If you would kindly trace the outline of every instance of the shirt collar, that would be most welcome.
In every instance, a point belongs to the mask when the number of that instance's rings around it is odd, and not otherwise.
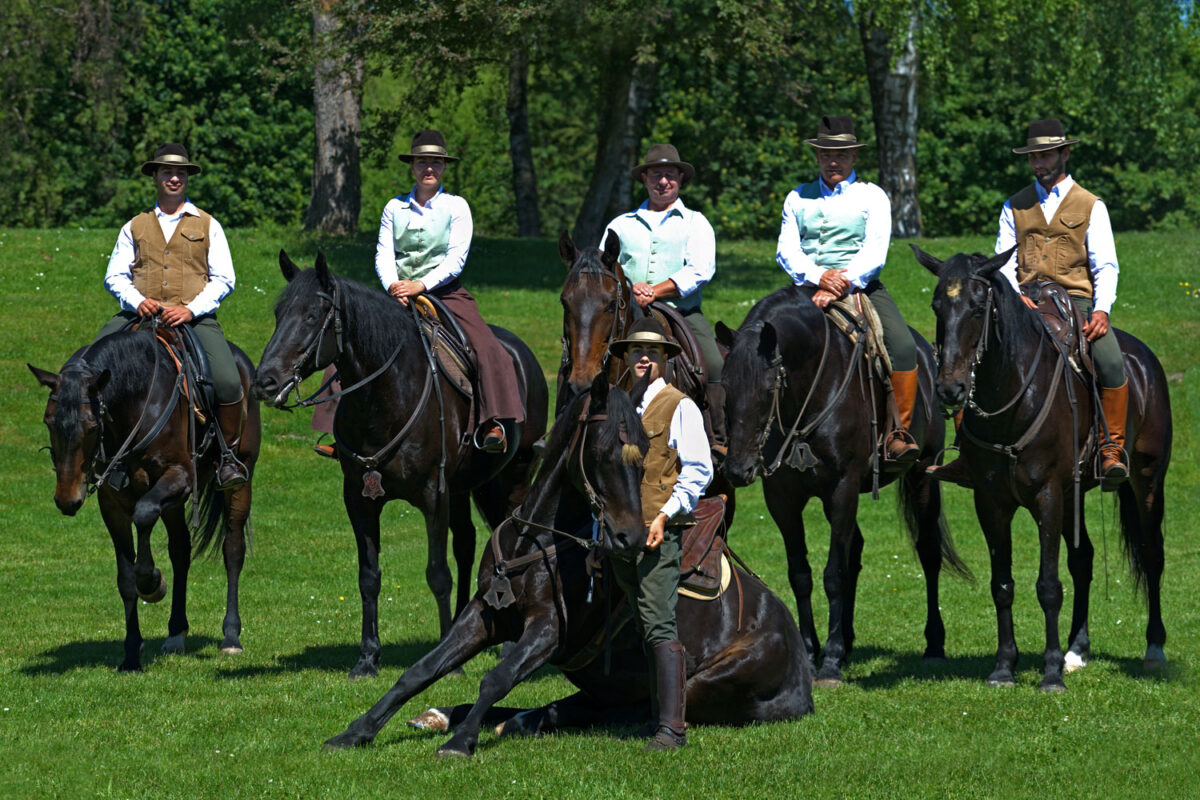
[[[1074,183],[1073,179],[1070,175],[1066,175],[1063,180],[1053,186],[1050,190],[1046,190],[1041,183],[1035,180],[1035,186],[1040,200],[1044,202],[1051,195],[1055,195],[1059,200],[1073,187]]]
[[[157,202],[154,208],[157,218],[166,218],[170,220],[179,220],[184,214],[195,216],[199,216],[199,211],[197,207],[188,200],[186,200],[175,215],[169,215],[162,211]]]
[[[665,380],[660,376],[650,384],[645,391],[639,409],[641,414],[653,399],[666,385]]]
[[[827,185],[822,177],[818,176],[817,181],[819,185],[821,196],[826,197],[841,193],[848,190],[849,186],[855,182],[857,178],[855,169],[852,171],[849,176],[841,181],[836,187],[831,188]]]
[[[664,217],[673,215],[682,216],[686,208],[681,198],[677,198],[664,213]],[[649,212],[648,199],[640,205],[638,209],[631,213],[632,216],[638,216],[640,212],[644,211]]]
[[[416,187],[415,185],[409,193],[397,197],[409,206],[420,207],[415,198]],[[432,208],[434,201],[437,200],[444,191],[444,187],[439,186],[437,193],[428,201],[424,205],[423,207]]]

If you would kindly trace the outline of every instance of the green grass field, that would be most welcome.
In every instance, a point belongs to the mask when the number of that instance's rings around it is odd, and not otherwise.
[[[1145,614],[1121,560],[1112,502],[1093,492],[1086,509],[1097,551],[1091,620],[1093,660],[1057,697],[1037,692],[1044,626],[1034,590],[1038,545],[1028,515],[1019,514],[1015,548],[1017,637],[1023,656],[1015,690],[986,688],[996,643],[986,552],[967,490],[946,488],[947,511],[959,548],[979,580],[942,583],[949,663],[928,669],[921,664],[924,584],[897,519],[891,490],[859,512],[867,543],[858,594],[857,643],[841,689],[815,691],[816,713],[800,721],[736,729],[695,727],[685,751],[653,758],[615,730],[509,742],[485,732],[474,760],[445,762],[431,757],[443,737],[412,731],[402,721],[430,705],[469,702],[497,655],[487,652],[407,705],[371,748],[327,754],[319,746],[365,709],[436,640],[436,613],[424,580],[424,528],[417,513],[396,502],[385,511],[380,622],[384,666],[377,680],[350,682],[345,676],[357,657],[360,617],[353,538],[342,506],[337,466],[312,455],[309,416],[264,409],[264,446],[255,480],[253,551],[242,579],[243,655],[218,655],[225,575],[219,561],[202,561],[190,572],[188,653],[163,658],[168,603],[139,608],[146,642],[144,674],[118,675],[123,629],[112,551],[93,497],[75,519],[56,510],[41,415],[47,397],[24,363],[54,370],[115,311],[101,281],[116,231],[0,230],[0,439],[5,445],[0,494],[0,798],[389,797],[789,797],[870,798],[1083,796],[1200,797],[1196,757],[1200,742],[1200,611],[1194,597],[1200,582],[1200,474],[1200,292],[1190,255],[1200,250],[1200,234],[1124,234],[1117,239],[1124,273],[1113,322],[1151,343],[1170,375],[1175,432],[1174,458],[1167,486],[1167,566],[1163,599],[1170,669],[1154,677],[1142,674]],[[508,327],[529,342],[552,382],[560,351],[562,268],[553,241],[477,240],[465,279],[489,321]],[[220,311],[224,330],[257,361],[273,328],[271,304],[283,283],[275,258],[281,245],[305,265],[323,248],[336,271],[372,283],[371,239],[317,240],[284,231],[231,231],[239,289]],[[737,326],[755,301],[784,283],[770,242],[732,242],[719,247],[717,281],[704,293],[707,316]],[[742,492],[732,542],[791,607],[782,544],[755,486]],[[912,326],[932,337],[931,276],[915,264],[905,243],[894,243],[885,279]],[[547,668],[512,693],[506,705],[533,705],[567,694],[568,683]],[[823,569],[828,534],[817,502],[807,509],[814,570]],[[935,256],[989,248],[990,238],[920,241]],[[161,527],[155,557],[171,579]],[[823,631],[825,599],[819,588],[814,601]]]

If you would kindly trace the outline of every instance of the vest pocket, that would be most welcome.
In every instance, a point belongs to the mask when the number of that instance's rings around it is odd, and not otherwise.
[[[1060,221],[1068,228],[1073,229],[1086,222],[1088,218],[1086,215],[1076,213],[1060,214]]]

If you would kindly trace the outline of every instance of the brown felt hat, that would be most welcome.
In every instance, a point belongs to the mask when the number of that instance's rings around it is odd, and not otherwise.
[[[397,157],[403,162],[410,163],[417,157],[437,157],[449,161],[459,161],[458,157],[451,156],[447,153],[445,140],[441,132],[431,129],[426,129],[418,132],[413,138],[410,148],[411,153],[401,154]]]
[[[1067,139],[1064,128],[1060,120],[1054,118],[1033,121],[1029,124],[1026,146],[1012,149],[1013,154],[1025,154],[1055,149],[1077,143],[1080,139]]]
[[[679,354],[682,349],[678,343],[668,337],[664,327],[653,317],[645,317],[636,321],[630,328],[626,338],[612,342],[609,347],[610,354],[622,359],[627,348],[634,345],[657,344],[663,347],[667,358],[671,358]]]
[[[822,117],[818,127],[817,137],[812,139],[806,139],[805,143],[814,147],[824,149],[848,149],[864,147],[865,143],[861,143],[856,139],[852,117],[844,115],[827,115]]]
[[[153,176],[158,166],[171,166],[184,168],[188,175],[198,174],[202,171],[200,166],[191,163],[186,148],[180,143],[167,143],[159,146],[151,159],[143,163],[141,167],[141,174],[148,176]]]
[[[634,180],[640,181],[645,171],[652,167],[673,166],[679,169],[682,174],[682,182],[687,183],[693,176],[695,171],[693,165],[680,160],[677,149],[671,144],[662,143],[653,145],[648,149],[643,163],[633,168],[631,174]]]

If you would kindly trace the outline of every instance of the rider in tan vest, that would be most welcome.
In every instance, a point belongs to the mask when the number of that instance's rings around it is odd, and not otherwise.
[[[178,143],[163,144],[141,168],[141,173],[153,179],[156,189],[157,205],[135,217],[122,228],[105,274],[105,285],[123,308],[100,329],[97,340],[117,331],[133,320],[159,315],[160,322],[172,327],[191,326],[209,361],[217,407],[216,416],[220,432],[222,454],[217,473],[217,486],[228,490],[248,481],[248,472],[229,447],[240,436],[244,402],[240,373],[215,314],[220,303],[234,288],[235,278],[227,240],[219,223],[186,199],[188,177],[200,173],[202,168],[190,162],[186,149]]]
[[[1002,209],[995,251],[1000,254],[1016,246],[1014,257],[1001,271],[1019,292],[1019,284],[1048,279],[1061,283],[1088,321],[1082,330],[1090,342],[1102,409],[1110,439],[1101,439],[1101,475],[1107,488],[1128,478],[1128,469],[1123,450],[1128,398],[1128,386],[1121,351],[1109,323],[1109,314],[1115,301],[1119,269],[1108,212],[1104,202],[1073,181],[1065,167],[1076,139],[1068,139],[1059,119],[1043,119],[1030,123],[1026,146],[1012,149],[1015,154],[1026,154],[1036,180],[1012,196]],[[934,477],[970,487],[970,479],[960,458],[940,468],[929,468]],[[1033,301],[1022,295],[1025,305],[1035,309]]]

